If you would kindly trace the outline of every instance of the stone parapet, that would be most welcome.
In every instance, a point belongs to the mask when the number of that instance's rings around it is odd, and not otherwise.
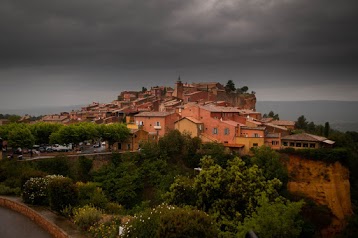
[[[8,208],[24,215],[28,217],[40,226],[55,238],[69,238],[70,236],[64,231],[56,225],[49,221],[44,217],[31,208],[22,203],[10,198],[0,196],[0,206]]]

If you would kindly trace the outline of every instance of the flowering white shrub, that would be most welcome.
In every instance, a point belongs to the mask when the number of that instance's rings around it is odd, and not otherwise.
[[[23,188],[22,197],[24,202],[29,204],[38,205],[48,205],[48,186],[50,181],[54,179],[60,178],[64,178],[64,176],[60,175],[48,175],[44,178],[40,177],[31,178],[24,184]]]
[[[210,237],[217,237],[218,228],[213,220],[209,215],[202,211],[190,208],[182,208],[169,205],[163,204],[152,209],[148,209],[134,217],[124,224],[123,234],[121,237],[173,237],[171,238],[180,237],[203,237],[201,238]]]
[[[49,181],[47,178],[43,178],[39,177],[40,178],[30,178],[24,185],[22,196],[24,202],[29,204],[38,205],[47,205],[48,203],[48,195],[47,190]]]

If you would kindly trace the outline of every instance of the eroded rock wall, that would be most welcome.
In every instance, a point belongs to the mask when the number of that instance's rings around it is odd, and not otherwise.
[[[217,96],[217,100],[220,101],[224,101],[228,102],[233,106],[238,107],[242,109],[248,109],[255,110],[256,108],[256,98],[255,94],[249,94],[229,93],[224,93],[222,94],[218,94]]]
[[[334,216],[331,225],[325,229],[321,231],[322,237],[332,237],[343,229],[346,224],[346,217],[351,215],[352,211],[350,193],[349,170],[338,162],[333,164],[329,164],[319,161],[305,159],[295,156],[291,156],[288,165],[288,170],[290,178],[288,185],[288,190],[294,193],[301,193],[310,198],[318,204],[323,205],[327,205],[331,210]]]

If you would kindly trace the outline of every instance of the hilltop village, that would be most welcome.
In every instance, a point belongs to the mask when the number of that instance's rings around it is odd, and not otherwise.
[[[199,137],[204,142],[216,142],[221,143],[226,147],[241,154],[247,154],[252,147],[268,146],[274,149],[280,149],[288,147],[301,148],[313,148],[330,147],[335,143],[327,138],[305,133],[290,135],[295,126],[295,121],[279,120],[268,117],[263,118],[262,113],[255,111],[256,99],[255,92],[247,93],[248,88],[233,90],[217,82],[183,83],[179,77],[174,88],[163,86],[152,87],[148,90],[143,87],[141,91],[123,91],[112,103],[101,103],[95,102],[78,110],[43,116],[39,121],[53,123],[70,124],[80,122],[91,122],[99,124],[108,124],[120,122],[125,122],[135,140],[133,140],[126,146],[116,145],[112,150],[117,151],[130,151],[137,150],[141,141],[162,137],[169,130],[176,129],[183,133],[189,133],[193,137]],[[25,116],[20,121],[25,122],[29,118]]]

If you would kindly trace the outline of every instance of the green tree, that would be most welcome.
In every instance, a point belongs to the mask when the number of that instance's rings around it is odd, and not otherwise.
[[[78,203],[78,189],[71,179],[66,177],[62,178],[60,177],[56,177],[58,178],[54,178],[50,179],[49,185],[48,185],[49,201],[51,209],[57,212],[59,212],[65,208],[69,206],[76,206]]]
[[[170,187],[170,192],[169,192],[165,194],[166,200],[169,204],[180,206],[188,205],[195,206],[195,202],[197,201],[197,196],[193,186],[194,184],[194,179],[191,179],[185,176],[180,176],[175,179],[175,180]]]
[[[308,123],[304,115],[301,115],[297,120],[295,123],[295,125],[296,129],[300,129],[305,130],[307,129]]]
[[[307,131],[311,133],[316,133],[316,124],[315,126],[314,122],[309,122],[311,123],[308,123],[307,127]]]
[[[250,89],[246,86],[244,86],[240,89],[241,91],[241,92],[245,93]]]
[[[303,205],[303,201],[297,202],[291,202],[287,201],[285,204],[283,201],[278,200],[274,202],[270,202],[268,198],[264,196],[262,196],[259,201],[259,205],[251,216],[244,219],[244,222],[239,224],[238,228],[239,232],[238,237],[244,237],[248,231],[253,230],[258,237],[267,238],[284,238],[289,237],[294,238],[299,236],[302,230],[303,221],[300,218],[299,214]]]
[[[126,140],[129,136],[130,131],[129,130],[124,123],[115,123],[113,124],[106,125],[101,129],[101,133],[103,134],[100,135],[102,139],[108,141],[110,148],[116,142],[122,142]]]
[[[327,137],[329,136],[330,130],[330,126],[329,122],[326,122],[324,128],[324,136]]]
[[[13,148],[13,149],[18,147],[23,148],[32,148],[33,144],[34,146],[35,139],[31,132],[28,128],[24,127],[16,127],[11,131],[9,132],[8,137],[8,145]]]
[[[39,123],[31,124],[30,127],[31,128],[29,128],[34,136],[36,145],[37,144],[49,144],[51,134],[58,131],[64,125],[57,123],[53,123],[37,122]]]
[[[236,90],[235,85],[235,84],[232,80],[228,80],[228,82],[226,84],[225,88],[226,92],[228,92],[235,91]]]
[[[273,111],[270,111],[267,116],[269,118],[273,118],[275,120],[279,120],[279,115],[274,113]]]
[[[140,202],[143,190],[143,182],[140,169],[138,167],[135,163],[135,161],[127,160],[125,161],[121,161],[116,165],[112,163],[107,166],[103,167],[93,175],[95,182],[99,182],[104,192],[108,198],[112,201],[118,202],[127,208],[131,208],[136,205]]]
[[[288,182],[288,174],[286,166],[282,163],[284,162],[280,160],[280,155],[269,147],[267,146],[263,146],[259,147],[253,148],[253,152],[254,154],[252,158],[251,156],[251,162],[252,164],[256,164],[262,171],[265,178],[269,180],[276,178],[283,182],[284,184]]]
[[[237,232],[237,226],[239,221],[243,221],[244,217],[249,216],[254,212],[260,198],[265,193],[270,202],[279,197],[277,190],[281,187],[282,183],[278,179],[268,180],[262,175],[262,171],[255,165],[251,167],[245,165],[245,162],[238,158],[228,161],[228,165],[225,169],[217,164],[209,157],[204,157],[201,162],[201,171],[194,179],[193,189],[197,197],[196,204],[198,208],[211,214],[219,223],[222,231],[225,231],[232,235]],[[174,185],[170,191],[169,197],[176,197],[176,195],[183,197],[187,196],[190,197],[191,190],[178,189]],[[186,190],[189,194],[183,194]]]

